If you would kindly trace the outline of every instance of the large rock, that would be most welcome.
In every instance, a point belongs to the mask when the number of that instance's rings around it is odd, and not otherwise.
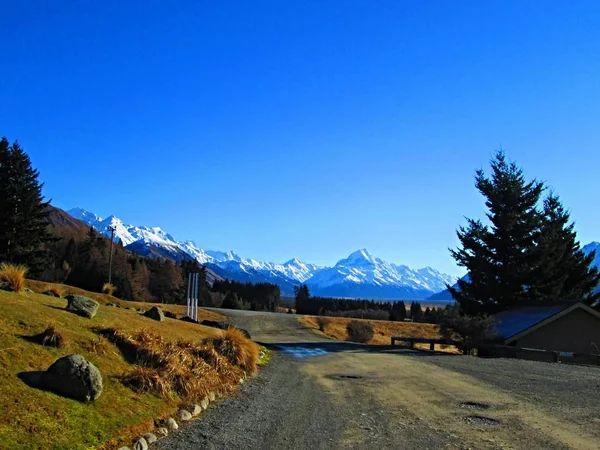
[[[200,324],[206,326],[222,329],[227,329],[229,326],[228,322],[220,321],[203,320]]]
[[[144,313],[145,316],[150,318],[161,322],[165,320],[165,316],[162,310],[155,306],[151,308],[151,309]]]
[[[100,305],[95,301],[89,298],[83,296],[77,295],[70,295],[66,297],[68,304],[66,309],[79,315],[85,317],[89,318],[93,318],[96,314]]]
[[[77,354],[73,354],[61,358],[51,365],[47,371],[42,375],[42,384],[47,388],[61,395],[83,401],[88,401],[97,399],[102,394],[103,386],[102,377],[100,371],[90,362],[82,356]]]

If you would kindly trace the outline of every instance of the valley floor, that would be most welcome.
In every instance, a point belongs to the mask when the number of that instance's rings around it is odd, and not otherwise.
[[[291,315],[220,310],[231,316],[235,323],[248,329],[254,338],[273,349],[272,362],[254,379],[243,385],[239,396],[219,402],[202,419],[187,426],[177,434],[159,442],[158,447],[166,450],[190,448],[229,449],[328,449],[349,448],[380,449],[465,448],[494,449],[503,448],[600,449],[600,370],[596,368],[503,359],[480,359],[468,356],[422,353],[380,346],[369,346],[333,341],[310,332]]]

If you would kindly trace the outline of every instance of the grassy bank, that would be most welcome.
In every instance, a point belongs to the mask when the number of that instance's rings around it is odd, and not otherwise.
[[[118,330],[125,336],[134,336],[142,331],[159,336],[166,342],[181,345],[182,341],[198,343],[203,339],[221,337],[220,330],[168,318],[163,322],[154,321],[126,307],[149,309],[149,304],[125,302],[111,296],[91,293],[67,286],[59,286],[66,292],[82,294],[97,300],[101,305],[97,315],[90,320],[65,311],[66,300],[36,293],[17,294],[0,290],[0,447],[8,449],[69,449],[110,448],[129,443],[132,436],[152,429],[154,418],[171,416],[183,402],[177,394],[163,397],[135,391],[123,384],[123,375],[131,372],[134,366],[127,362],[117,346],[97,334],[92,328],[110,328]],[[27,386],[16,376],[21,372],[45,370],[58,358],[73,353],[81,354],[100,369],[104,384],[103,394],[93,403],[83,403]],[[66,346],[62,348],[45,347],[26,338],[43,331],[49,325],[53,325],[66,338]],[[199,310],[200,319],[216,320],[224,318],[216,313]],[[171,305],[160,305],[164,309],[182,315],[185,307]],[[49,287],[45,284],[28,281],[30,289],[41,291]],[[107,303],[122,304],[125,308],[108,307]]]

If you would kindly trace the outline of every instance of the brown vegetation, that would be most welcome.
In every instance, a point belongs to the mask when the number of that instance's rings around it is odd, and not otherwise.
[[[65,334],[61,331],[57,329],[55,325],[49,325],[43,332],[36,336],[36,338],[41,345],[58,348],[61,348],[65,346],[67,341]]]
[[[22,265],[17,265],[6,263],[2,263],[0,266],[0,283],[4,284],[7,288],[15,292],[19,293],[23,291],[25,287],[25,276],[28,270],[26,266]]]
[[[241,367],[247,374],[254,374],[257,369],[260,348],[257,344],[247,338],[242,331],[233,327],[222,331],[221,335],[211,340],[211,343],[216,351],[237,366]]]
[[[96,330],[119,347],[124,354],[135,361],[136,367],[121,377],[123,383],[139,392],[148,392],[162,397],[176,395],[187,400],[200,400],[211,392],[222,394],[228,393],[234,390],[242,376],[242,363],[247,366],[252,364],[247,355],[247,348],[255,344],[243,337],[246,342],[240,342],[238,334],[225,340],[238,351],[222,355],[214,348],[212,340],[198,344],[187,341],[167,342],[160,335],[145,331],[130,335],[113,328],[105,328]],[[258,350],[253,365],[257,366]],[[220,335],[215,341],[222,339]]]
[[[373,326],[369,322],[356,320],[351,320],[346,326],[347,335],[349,340],[354,342],[365,343],[369,342],[372,338],[374,333]]]
[[[104,283],[102,287],[101,293],[111,296],[113,295],[116,289],[114,285],[110,283]]]
[[[316,320],[318,327],[319,331],[320,331],[324,332],[326,327],[330,322],[330,319],[326,317],[320,316],[316,318]]]

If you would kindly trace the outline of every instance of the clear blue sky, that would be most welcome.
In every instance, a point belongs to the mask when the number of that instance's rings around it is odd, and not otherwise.
[[[80,206],[104,216],[113,214],[132,224],[158,225],[180,239],[194,239],[203,249],[232,249],[244,256],[282,262],[292,257],[328,265],[362,247],[389,261],[419,267],[427,265],[460,275],[446,248],[456,246],[455,228],[467,217],[483,217],[483,201],[473,187],[474,169],[487,166],[491,154],[500,146],[532,176],[548,181],[570,209],[583,243],[600,238],[597,178],[600,162],[600,1],[254,1],[250,2],[160,1],[29,1],[0,1],[0,135],[19,140],[41,172],[46,194],[60,208]]]

